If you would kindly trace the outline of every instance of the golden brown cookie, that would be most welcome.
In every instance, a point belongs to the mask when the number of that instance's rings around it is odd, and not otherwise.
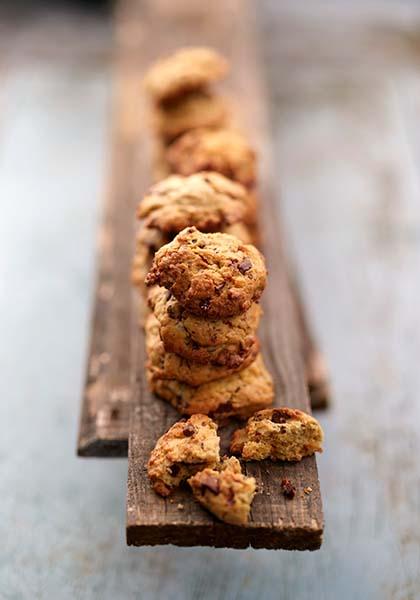
[[[193,227],[189,227],[178,234],[171,243],[164,246],[156,253],[151,269],[146,278],[146,285],[159,285],[168,288],[174,296],[189,312],[205,318],[220,319],[237,315],[249,309],[253,302],[258,301],[266,285],[266,271],[264,259],[255,246],[242,244],[236,237],[221,233],[204,234]]]
[[[259,346],[256,333],[262,311],[259,304],[252,304],[249,310],[237,316],[220,320],[211,320],[198,317],[185,310],[173,296],[164,288],[156,286],[150,290],[148,297],[149,304],[160,324],[160,335],[166,351],[175,353],[187,359],[200,363],[212,365],[224,365],[228,367],[237,367],[243,364],[248,358],[250,354],[254,355]]]
[[[182,414],[189,415],[197,413],[210,414],[221,419],[234,416],[245,418],[272,404],[274,393],[272,379],[265,367],[260,354],[251,365],[237,373],[197,387],[193,387],[175,380],[151,380],[149,375],[150,386],[152,391],[175,407]]]
[[[176,137],[188,131],[201,127],[206,127],[210,128],[223,126],[227,122],[228,111],[226,103],[223,98],[204,91],[196,91],[177,98],[163,105],[153,107],[151,118],[153,127],[157,135],[162,138],[167,142],[173,141]]]
[[[228,523],[239,525],[243,525],[247,523],[256,489],[256,482],[254,478],[245,476],[242,472],[239,461],[233,457],[229,458],[225,457],[221,463],[214,468],[207,468],[197,473],[188,479],[194,496],[199,503],[221,520]]]
[[[184,481],[198,471],[206,467],[214,467],[219,461],[219,450],[220,442],[217,432],[217,425],[205,415],[195,414],[187,420],[183,419],[172,426],[157,442],[150,456],[148,464],[148,474],[154,490],[162,496],[167,496]]]
[[[208,172],[203,172],[186,177],[175,175],[170,176],[151,187],[149,191],[139,204],[137,210],[137,217],[145,220],[146,227],[159,229],[163,233],[173,235],[190,226],[194,226],[202,232],[214,232],[221,231],[228,225],[244,221],[249,209],[248,193],[244,187],[231,181],[218,173]]]
[[[146,74],[144,81],[145,88],[155,102],[165,102],[169,99],[182,95],[189,91],[201,89],[211,83],[220,80],[228,73],[228,63],[220,54],[211,48],[201,47],[182,48],[169,56],[155,62]]]
[[[231,449],[232,453],[241,455],[244,460],[262,460],[268,458],[274,460],[297,461],[316,452],[322,452],[323,432],[319,422],[310,415],[297,409],[283,408],[273,408],[260,411],[250,418],[245,428],[235,431],[232,438]]]
[[[167,151],[166,158],[172,172],[184,175],[189,175],[202,171],[215,171],[249,188],[254,186],[256,181],[256,154],[246,139],[238,132],[227,129],[197,129],[186,133],[173,142]]]
[[[165,244],[170,242],[173,236],[165,235],[156,228],[141,227],[136,239],[136,247],[132,267],[132,281],[135,286],[139,288],[142,293],[146,293],[145,279],[147,274],[151,267],[154,256],[156,251]],[[238,238],[242,243],[247,244],[252,243],[254,239],[248,227],[242,223],[237,223],[225,226],[222,231]]]
[[[150,380],[159,379],[163,379],[176,380],[187,384],[191,386],[198,386],[228,376],[245,368],[255,359],[258,353],[258,343],[248,354],[246,358],[233,366],[205,364],[191,361],[176,354],[166,351],[159,334],[159,322],[152,313],[147,317],[145,325],[146,341],[146,346],[148,358],[147,367]]]

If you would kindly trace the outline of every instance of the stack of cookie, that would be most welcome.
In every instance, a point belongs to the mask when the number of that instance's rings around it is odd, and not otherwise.
[[[212,49],[196,47],[179,50],[167,58],[157,61],[150,69],[146,75],[144,82],[145,88],[152,102],[152,123],[156,135],[157,161],[160,162],[161,151],[176,138],[186,132],[200,127],[222,127],[226,122],[228,114],[226,103],[220,96],[210,90],[211,84],[224,78],[228,71],[228,65],[224,58]]]
[[[251,239],[248,227],[255,222],[255,205],[252,195],[242,186],[215,172],[202,172],[189,176],[172,175],[152,187],[140,203],[137,212],[137,217],[143,221],[137,237],[132,277],[134,284],[141,289],[155,253],[161,246],[171,241],[175,235],[187,227],[194,226],[202,232],[222,232],[234,235],[247,244]]]
[[[273,383],[259,352],[259,344],[256,333],[261,311],[258,302],[266,284],[266,271],[263,257],[254,246],[243,243],[234,236],[222,233],[203,233],[190,226],[177,235],[172,242],[162,247],[156,254],[146,280],[147,286],[160,286],[151,290],[149,300],[152,311],[146,321],[146,341],[148,357],[148,377],[152,391],[172,404],[180,413],[190,415],[196,413],[216,415],[221,418],[233,416],[248,417],[258,410],[271,405],[273,398]]]

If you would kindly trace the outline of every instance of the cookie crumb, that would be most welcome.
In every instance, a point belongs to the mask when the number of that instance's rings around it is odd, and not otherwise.
[[[178,503],[180,504],[177,504],[177,508],[178,510],[182,510],[184,509],[184,505],[182,503]]]
[[[309,485],[308,487],[304,488],[303,492],[307,495],[311,494],[313,490],[312,489]]]
[[[289,479],[282,479],[281,484],[281,489],[284,496],[288,499],[293,499],[296,493],[296,489],[295,487]]]

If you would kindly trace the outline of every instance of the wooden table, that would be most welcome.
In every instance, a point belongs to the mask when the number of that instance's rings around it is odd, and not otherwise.
[[[322,550],[316,553],[163,548],[126,550],[123,537],[126,461],[81,461],[73,457],[92,282],[96,208],[105,166],[104,150],[110,93],[109,32],[106,21],[92,15],[54,13],[55,17],[18,20],[0,30],[0,230],[0,280],[7,285],[0,295],[1,361],[3,393],[0,414],[5,425],[0,442],[1,504],[0,591],[7,597],[110,598],[292,598],[413,600],[419,596],[419,449],[417,390],[419,386],[420,314],[418,308],[420,257],[419,149],[420,97],[419,64],[419,8],[412,2],[294,3],[261,1],[267,67],[272,89],[272,118],[282,190],[282,207],[308,305],[332,371],[335,406],[322,420],[327,436],[326,451],[319,461],[326,517],[326,536]]]

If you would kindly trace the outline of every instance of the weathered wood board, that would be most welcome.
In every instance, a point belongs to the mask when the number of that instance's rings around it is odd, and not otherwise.
[[[141,78],[147,63],[147,56],[153,57],[164,52],[164,41],[160,52],[156,39],[152,51],[142,48],[143,26],[141,22],[122,25],[121,19],[118,24],[114,68],[115,85],[108,186],[104,212],[98,243],[98,272],[91,340],[80,422],[77,452],[80,457],[127,457],[129,419],[132,396],[130,386],[131,369],[130,354],[132,315],[127,311],[132,293],[129,285],[130,263],[133,252],[133,239],[135,206],[151,179],[150,138],[141,91]],[[306,318],[303,302],[297,285],[293,281],[291,287],[299,319],[300,334],[312,408],[321,409],[327,406],[329,399],[328,376],[322,355],[317,346]],[[191,14],[191,8],[185,2],[184,9],[186,15]],[[199,15],[192,12],[191,21],[199,19]],[[183,26],[192,31],[192,25],[187,21]]]
[[[130,27],[134,36],[154,51],[154,57],[184,44],[205,43],[219,48],[231,61],[233,66],[228,88],[230,96],[236,100],[235,109],[239,122],[244,124],[258,147],[261,158],[261,179],[260,190],[262,201],[260,216],[262,245],[269,269],[269,283],[263,302],[264,316],[260,332],[264,357],[276,384],[276,403],[310,411],[310,407],[301,345],[299,316],[295,308],[275,205],[264,89],[260,75],[255,32],[253,28],[251,7],[244,1],[231,0],[227,2],[214,2],[209,6],[187,1],[174,5],[167,1],[134,3],[124,3],[121,7],[119,27]],[[250,463],[245,466],[247,472],[255,476],[259,484],[260,492],[254,501],[249,527],[228,526],[219,522],[197,505],[188,492],[181,490],[170,500],[161,499],[151,490],[146,471],[146,461],[157,439],[180,416],[169,405],[153,397],[148,390],[144,375],[145,350],[143,336],[133,329],[131,337],[132,364],[136,366],[136,374],[132,382],[133,413],[130,427],[127,511],[127,544],[132,545],[176,544],[185,546],[200,545],[243,548],[250,545],[257,548],[316,549],[322,544],[323,520],[319,484],[315,459],[311,457],[295,464]],[[286,500],[279,489],[281,478],[291,478],[298,491],[293,501]],[[305,494],[303,490],[309,487],[313,493]]]

